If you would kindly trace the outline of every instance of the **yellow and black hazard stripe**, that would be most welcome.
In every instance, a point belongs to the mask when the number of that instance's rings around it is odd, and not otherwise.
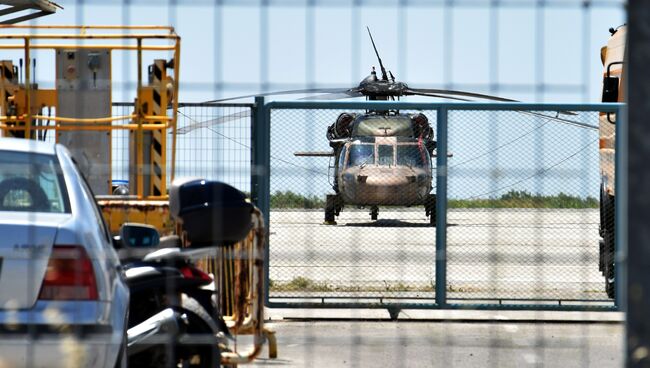
[[[0,63],[0,73],[1,95],[2,113],[8,116],[17,114],[17,111],[10,111],[13,103],[9,100],[14,96],[17,87],[14,82],[16,77],[16,73],[12,60],[2,60]],[[15,137],[24,137],[24,131],[18,130],[7,130],[5,134]],[[7,125],[13,125],[17,123],[8,121]]]
[[[7,104],[8,100],[14,94],[15,86],[13,83],[14,78],[14,74],[13,63],[8,60],[0,61],[0,73],[1,71],[0,83],[2,83],[3,104]]]
[[[154,124],[162,124],[161,129],[152,131],[151,162],[151,188],[150,193],[154,196],[164,195],[166,191],[166,144],[164,130],[164,121],[155,121]],[[152,115],[159,116],[166,116],[167,98],[166,93],[166,89],[163,83],[166,78],[166,60],[155,60],[152,66],[151,84],[153,92],[153,104]]]

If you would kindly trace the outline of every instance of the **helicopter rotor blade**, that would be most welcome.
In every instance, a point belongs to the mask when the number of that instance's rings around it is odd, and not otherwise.
[[[458,97],[449,96],[432,93],[425,93],[419,92],[417,93],[408,93],[411,95],[423,96],[428,97],[433,97],[445,99],[461,101],[466,102],[473,101],[471,100]]]
[[[304,97],[298,100],[335,100],[342,99],[360,97],[365,95],[357,90],[352,89],[344,92],[336,93],[321,94],[317,95]]]
[[[250,109],[242,111],[228,115],[221,116],[216,118],[200,122],[196,122],[184,127],[178,129],[176,133],[179,134],[186,134],[194,130],[202,128],[209,128],[215,125],[251,117],[252,113]]]
[[[450,90],[436,89],[409,88],[406,92],[408,94],[417,94],[421,93],[430,94],[435,94],[457,96],[461,96],[477,98],[481,99],[497,101],[506,102],[520,102],[520,101],[512,99],[505,98],[497,96],[461,91]]]
[[[588,129],[599,130],[598,126],[593,125],[559,117],[560,114],[569,115],[577,115],[576,113],[565,111],[558,111],[558,116],[550,116],[540,112],[524,110],[525,111],[515,111],[523,114],[527,114],[547,119],[566,124]],[[467,102],[474,102],[474,100],[458,97],[446,96],[441,94],[429,93],[425,93],[420,92],[416,93],[410,93],[415,95],[448,99]],[[411,89],[412,92],[417,89]],[[476,95],[477,94],[467,93],[468,94]],[[513,100],[509,100],[515,102],[520,102]]]
[[[543,118],[548,119],[561,123],[578,127],[583,128],[594,130],[599,130],[599,127],[597,126],[568,119],[561,118],[557,116],[550,116],[540,112],[528,111],[517,111],[523,114],[527,114]],[[564,113],[561,111],[557,111],[558,115]],[[571,114],[576,115],[576,114],[571,112]],[[563,112],[566,114],[569,112]]]
[[[342,93],[351,89],[347,87],[345,88],[318,88],[308,89],[294,90],[278,91],[262,93],[231,97],[226,98],[207,101],[202,103],[216,103],[230,101],[247,98],[261,96],[285,95],[286,94],[300,94],[323,93]]]
[[[450,90],[432,89],[410,88],[406,92],[407,94],[411,93],[417,95],[420,93],[430,93],[446,95],[472,97],[482,99],[498,101],[505,102],[520,102],[520,101],[512,99],[505,98],[497,96],[469,92],[461,91]],[[567,111],[559,111],[559,114],[565,115],[576,116],[577,114],[573,112]]]

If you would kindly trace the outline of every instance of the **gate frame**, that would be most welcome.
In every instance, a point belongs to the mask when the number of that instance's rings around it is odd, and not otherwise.
[[[470,102],[466,103],[428,103],[393,101],[274,101],[265,103],[264,97],[256,97],[253,109],[252,138],[253,149],[252,160],[251,188],[257,188],[253,197],[254,204],[264,212],[268,232],[272,225],[269,220],[270,212],[270,137],[271,112],[275,109],[311,109],[366,110],[375,109],[420,110],[435,111],[437,115],[436,193],[438,197],[436,205],[437,216],[436,229],[436,257],[435,302],[430,304],[400,303],[384,304],[383,299],[393,300],[398,298],[359,298],[363,299],[379,299],[376,303],[307,302],[293,303],[271,301],[269,288],[270,244],[266,245],[265,276],[265,306],[272,308],[357,309],[387,309],[393,319],[402,309],[443,309],[490,310],[599,311],[621,311],[620,291],[623,287],[621,279],[628,267],[625,258],[620,252],[626,248],[621,246],[622,232],[616,233],[615,248],[618,262],[616,269],[616,299],[613,305],[563,305],[561,300],[554,304],[449,303],[446,294],[447,259],[446,254],[446,238],[448,167],[447,163],[448,145],[448,117],[450,111],[567,111],[613,113],[623,112],[626,104],[618,103],[574,104],[528,103],[509,102],[499,103]],[[627,161],[627,150],[616,140],[616,167],[622,167]],[[626,220],[620,217],[622,202],[617,200],[615,213],[617,224]],[[623,118],[615,127],[617,136],[621,126],[628,123]],[[616,175],[616,180],[626,180],[620,175]]]

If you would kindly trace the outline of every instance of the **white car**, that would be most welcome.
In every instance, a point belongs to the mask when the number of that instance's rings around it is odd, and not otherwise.
[[[112,367],[125,365],[126,348],[125,344],[129,297],[118,257],[112,245],[112,238],[105,224],[89,187],[75,165],[67,149],[61,145],[14,138],[0,138],[0,367]]]

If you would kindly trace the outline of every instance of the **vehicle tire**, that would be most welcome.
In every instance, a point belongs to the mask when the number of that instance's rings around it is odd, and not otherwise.
[[[179,348],[177,355],[180,359],[183,367],[205,368],[212,367],[220,367],[221,355],[217,343],[213,345],[200,344],[196,345],[185,345]],[[208,334],[214,336],[220,331],[212,316],[202,307],[198,301],[184,294],[182,296],[182,308],[188,311],[188,321],[187,334]]]
[[[425,202],[425,207],[426,215],[429,216],[429,223],[432,227],[436,225],[437,218],[436,207],[436,198],[435,194],[429,194]]]
[[[605,202],[603,216],[604,220],[603,239],[603,273],[605,280],[605,290],[608,297],[614,300],[615,296],[615,254],[616,250],[615,245],[615,235],[616,231],[615,226],[615,200],[613,196],[608,195],[604,195],[603,198]]]
[[[327,225],[334,225],[336,224],[335,220],[336,204],[336,195],[327,195],[326,197],[325,216],[324,223]]]
[[[604,257],[603,274],[605,278],[605,290],[608,297],[615,300],[615,244],[614,246],[615,232],[606,229],[604,236]]]
[[[371,220],[375,221],[376,220],[378,219],[378,211],[379,211],[377,206],[372,206],[371,209]]]
[[[599,212],[599,217],[600,221],[599,226],[599,235],[604,238],[605,220],[605,209],[606,203],[604,202],[606,197],[603,193],[602,189],[600,193]]]
[[[604,277],[604,263],[605,265],[604,258],[604,240],[600,239],[602,240],[599,240],[599,270],[603,275]]]
[[[615,279],[614,275],[615,273],[615,265],[612,265],[608,270],[608,276],[605,277],[605,290],[607,295],[610,299],[614,300],[616,296]]]

